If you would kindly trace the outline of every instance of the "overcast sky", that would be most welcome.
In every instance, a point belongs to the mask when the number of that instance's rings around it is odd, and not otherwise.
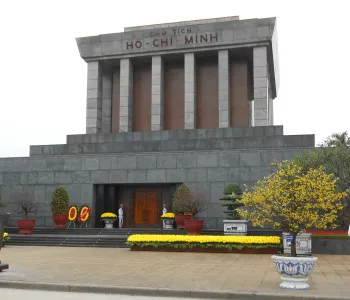
[[[272,17],[277,17],[279,45],[281,84],[278,97],[274,101],[275,125],[284,125],[285,134],[316,134],[316,142],[321,141],[333,132],[350,131],[349,113],[350,59],[348,1],[289,1],[273,0],[181,1],[144,1],[140,0],[128,1],[87,0],[49,1],[8,1],[2,0],[0,7],[0,157],[29,156],[29,145],[61,144],[65,142],[67,134],[85,134],[86,86],[86,64],[80,57],[76,44],[75,37],[117,32],[122,32],[124,27],[169,22],[240,15],[240,19]]]

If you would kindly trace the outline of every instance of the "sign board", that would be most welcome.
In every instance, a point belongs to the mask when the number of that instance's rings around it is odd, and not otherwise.
[[[296,251],[298,255],[311,255],[312,253],[312,241],[311,234],[309,233],[305,233],[298,235],[296,238]],[[286,254],[290,254],[291,252],[291,243],[293,238],[292,237],[289,233],[283,233],[283,245],[284,253]]]
[[[176,29],[171,29],[156,31],[150,31],[149,37],[137,39],[123,41],[123,50],[129,51],[137,49],[160,49],[174,46],[199,45],[211,44],[216,43],[221,41],[221,35],[217,32],[203,32],[201,33],[193,32],[192,28],[174,28]]]

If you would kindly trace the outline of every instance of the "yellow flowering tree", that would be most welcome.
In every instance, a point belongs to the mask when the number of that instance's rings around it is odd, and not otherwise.
[[[299,166],[292,162],[285,161],[279,164],[276,172],[260,181],[251,191],[247,191],[243,194],[241,202],[250,209],[238,209],[239,214],[247,220],[251,220],[254,226],[262,227],[267,225],[275,229],[280,228],[294,236],[291,243],[291,252],[292,256],[296,256],[296,236],[309,228],[316,228],[325,229],[331,227],[336,227],[335,223],[338,213],[343,207],[341,199],[345,197],[346,192],[337,192],[336,187],[338,179],[332,174],[326,174],[322,166],[315,169],[310,169],[306,172]]]

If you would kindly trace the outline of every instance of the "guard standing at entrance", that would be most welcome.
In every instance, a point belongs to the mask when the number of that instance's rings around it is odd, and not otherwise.
[[[119,209],[118,212],[119,224],[119,228],[123,228],[123,204],[121,204]]]
[[[163,213],[162,211],[163,215],[167,213],[167,211],[166,204],[163,204]],[[165,222],[163,219],[163,230],[165,227]]]

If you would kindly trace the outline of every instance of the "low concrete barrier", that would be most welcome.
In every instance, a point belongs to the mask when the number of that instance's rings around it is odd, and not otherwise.
[[[346,239],[338,238],[340,239],[332,238],[313,238],[312,241],[312,254],[322,254],[343,255],[349,255],[350,253],[350,239]]]

